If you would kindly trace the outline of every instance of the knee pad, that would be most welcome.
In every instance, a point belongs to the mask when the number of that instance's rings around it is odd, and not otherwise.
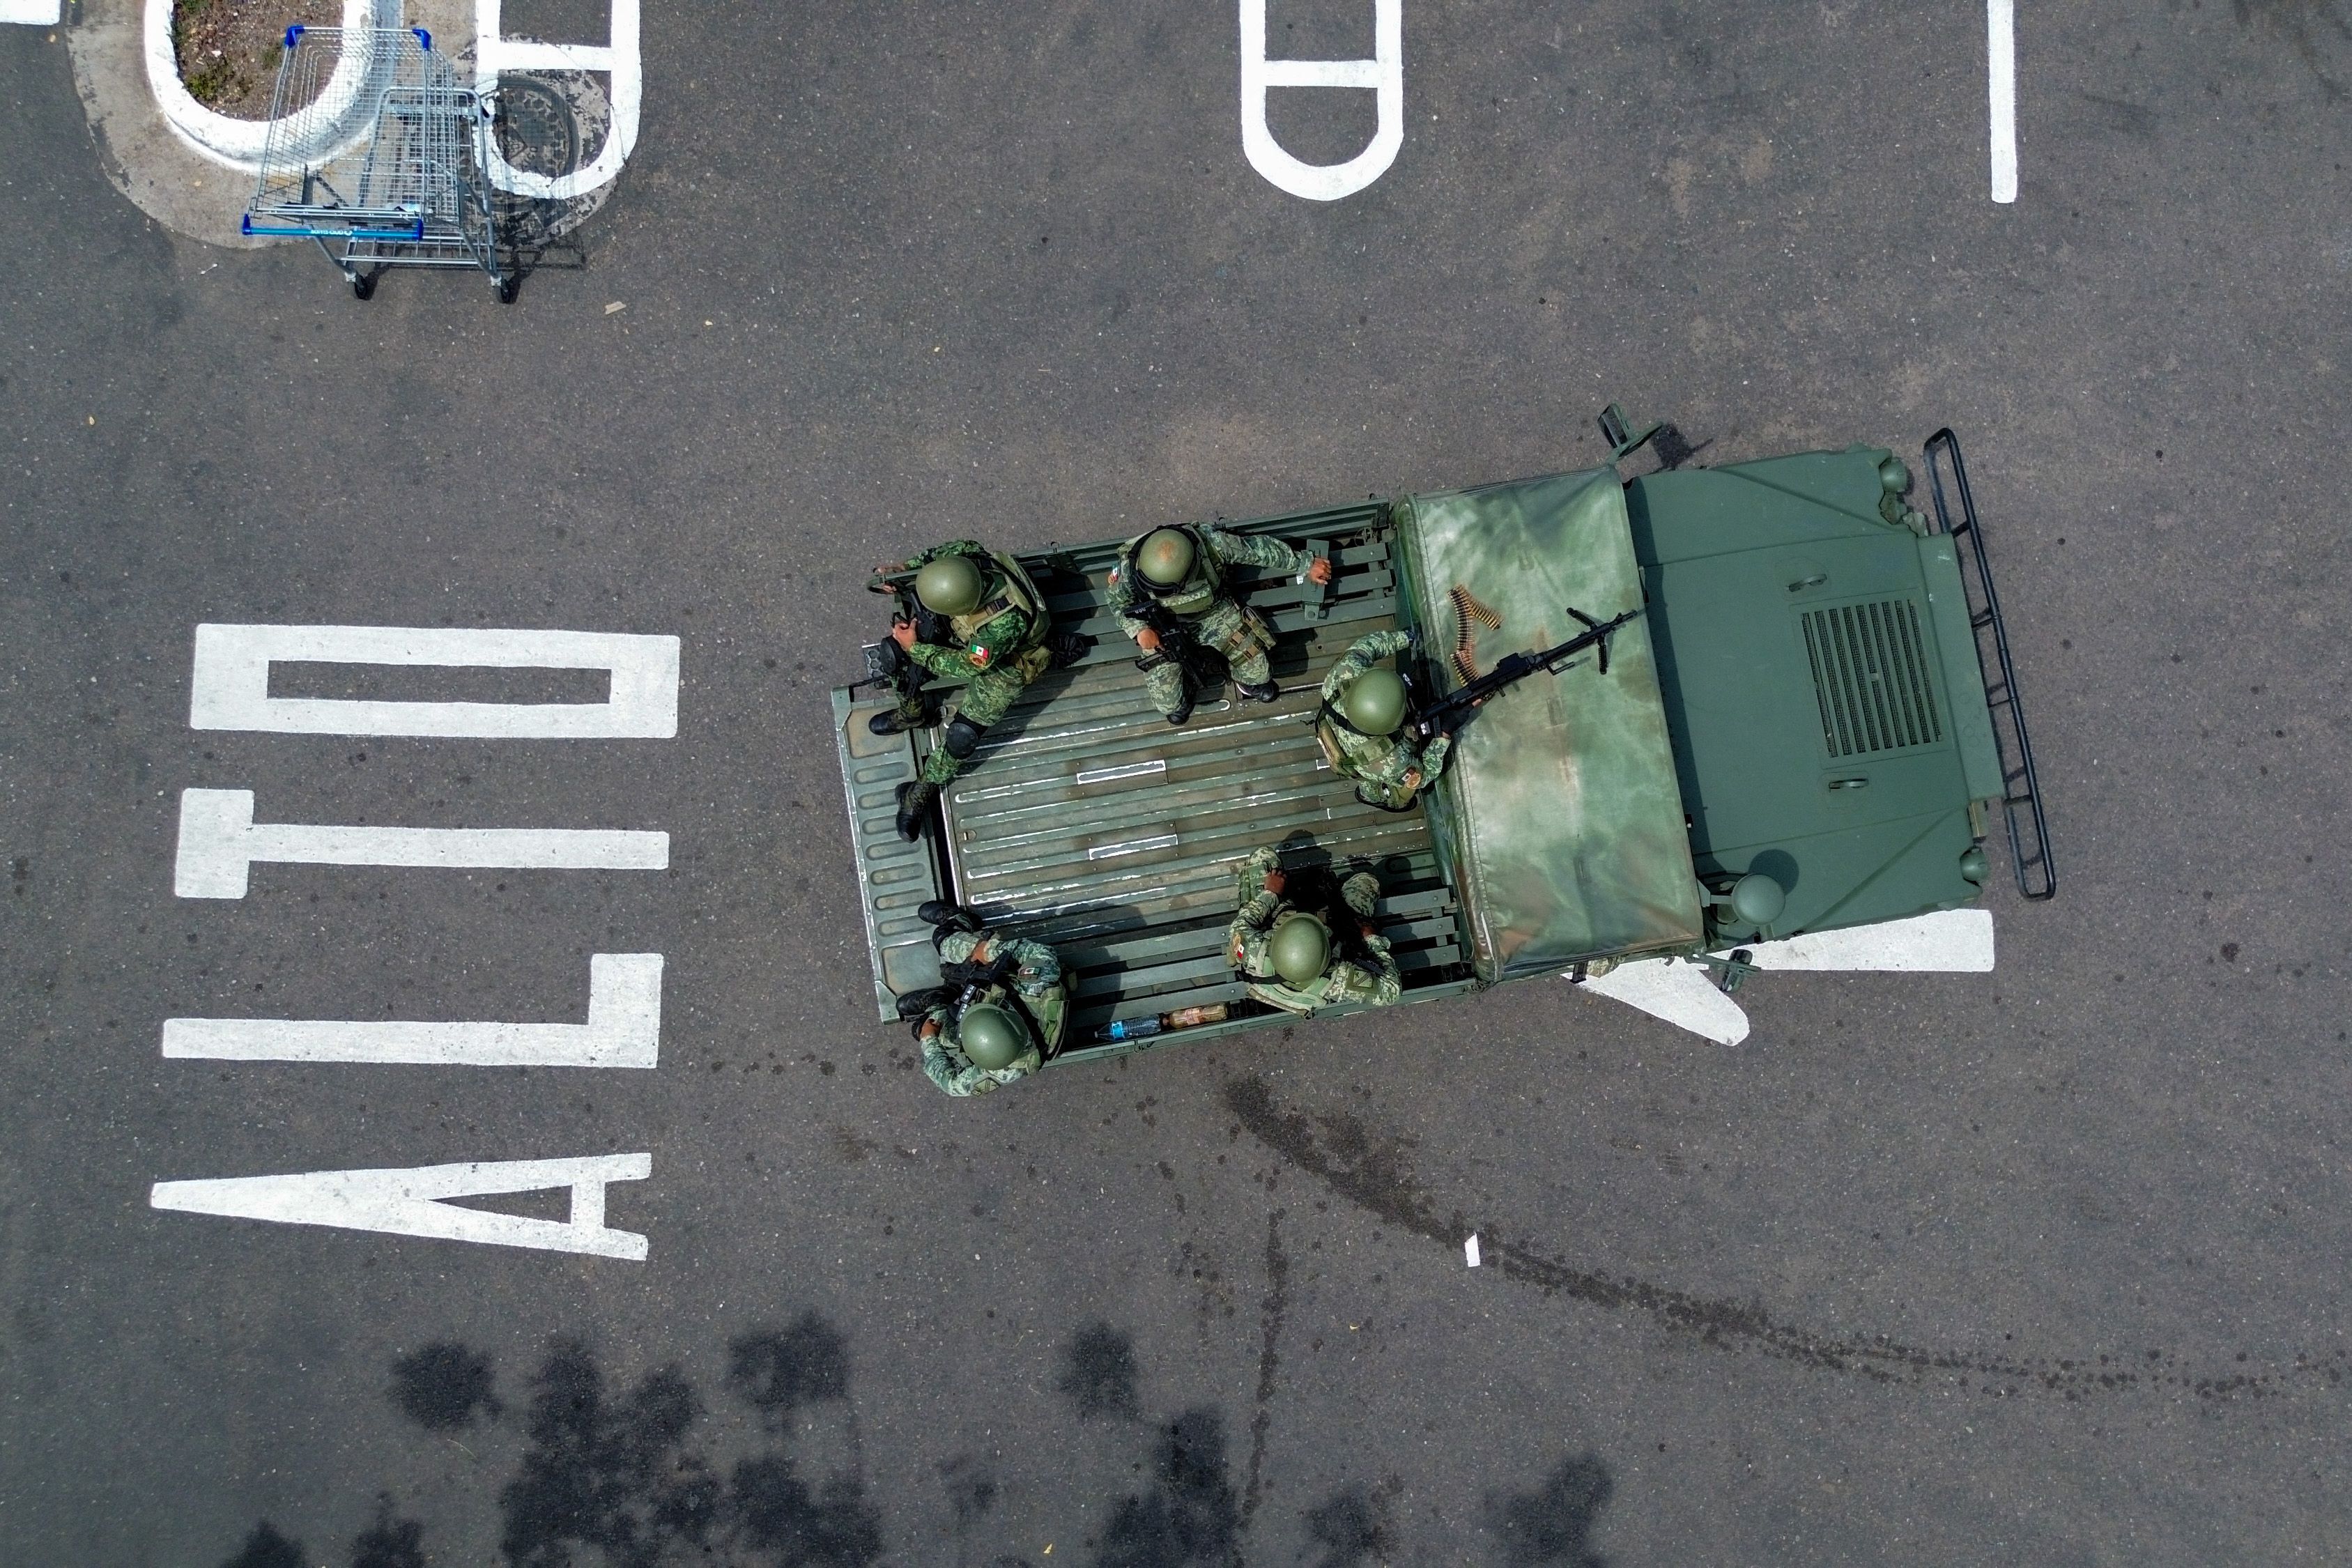
[[[947,727],[943,742],[944,750],[959,762],[966,760],[975,752],[984,729],[960,714]]]

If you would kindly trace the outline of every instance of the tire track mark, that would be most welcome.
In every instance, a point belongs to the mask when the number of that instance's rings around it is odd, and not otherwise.
[[[1915,1345],[1886,1336],[1830,1332],[1780,1320],[1759,1305],[1691,1292],[1643,1279],[1580,1266],[1507,1237],[1489,1223],[1469,1224],[1458,1209],[1441,1216],[1421,1184],[1409,1158],[1413,1139],[1374,1132],[1346,1112],[1301,1111],[1278,1105],[1262,1079],[1228,1079],[1223,1090],[1224,1104],[1247,1131],[1284,1160],[1381,1220],[1457,1252],[1473,1230],[1480,1235],[1486,1265],[1546,1293],[1612,1312],[1640,1313],[1662,1330],[1730,1353],[1750,1353],[1888,1384],[1948,1387],[1998,1398],[2059,1395],[2069,1402],[2136,1391],[2180,1390],[2210,1401],[2254,1400],[2341,1386],[2352,1366],[2343,1350],[2324,1357],[2298,1353],[2292,1362],[2257,1362],[2242,1352],[2223,1371],[2204,1370],[2165,1351],[2097,1352],[2077,1357],[1999,1354]]]

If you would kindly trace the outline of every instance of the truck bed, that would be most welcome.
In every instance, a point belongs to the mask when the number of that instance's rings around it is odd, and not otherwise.
[[[1063,1061],[1187,1039],[1273,1020],[1256,1017],[1111,1044],[1094,1041],[1102,1026],[1242,997],[1223,949],[1239,863],[1258,845],[1283,844],[1286,865],[1371,868],[1383,885],[1378,923],[1395,948],[1409,1002],[1468,988],[1454,897],[1440,875],[1424,816],[1365,807],[1323,761],[1310,728],[1322,674],[1359,635],[1395,625],[1398,606],[1384,505],[1370,504],[1226,525],[1318,543],[1337,568],[1328,588],[1236,572],[1238,589],[1276,627],[1276,703],[1235,703],[1230,687],[1205,694],[1186,726],[1172,729],[1152,708],[1103,594],[1116,545],[1025,556],[1057,619],[1097,639],[1087,659],[1034,683],[946,792],[944,845],[901,843],[891,826],[897,783],[913,777],[936,734],[873,738],[864,725],[888,698],[836,691],[834,705],[874,952],[877,1011],[891,1018],[893,994],[936,982],[929,931],[912,910],[946,889],[1000,928],[1055,944],[1072,979],[1076,1002]]]

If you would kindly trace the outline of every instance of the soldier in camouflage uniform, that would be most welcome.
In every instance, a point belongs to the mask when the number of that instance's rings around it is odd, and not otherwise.
[[[897,650],[891,685],[899,700],[895,710],[873,716],[869,727],[877,734],[896,733],[934,721],[932,700],[923,689],[926,676],[965,679],[961,698],[939,747],[931,751],[918,780],[900,787],[896,827],[909,841],[919,837],[942,786],[955,776],[988,727],[1003,718],[1024,689],[1048,668],[1070,662],[1085,651],[1086,638],[1053,632],[1045,598],[1016,559],[968,540],[934,546],[903,563],[877,568],[877,579],[913,570],[917,599],[926,613],[922,625],[904,616],[894,618],[890,636]]]
[[[1370,923],[1380,893],[1377,880],[1360,870],[1332,889],[1328,872],[1311,871],[1289,874],[1280,869],[1278,851],[1270,846],[1255,850],[1238,871],[1240,908],[1226,934],[1229,961],[1253,997],[1287,1012],[1308,1016],[1323,1007],[1345,1004],[1381,1006],[1396,1003],[1401,995],[1401,975],[1390,944]]]
[[[1333,770],[1358,782],[1355,794],[1360,802],[1391,811],[1409,810],[1419,790],[1437,778],[1450,752],[1452,736],[1443,734],[1420,746],[1404,731],[1409,711],[1408,690],[1396,672],[1372,668],[1379,659],[1405,651],[1415,643],[1412,635],[1398,629],[1370,633],[1356,640],[1323,679],[1316,737]]]
[[[1275,637],[1262,616],[1233,599],[1223,568],[1242,563],[1305,574],[1312,583],[1328,583],[1332,565],[1267,535],[1230,532],[1205,523],[1158,528],[1126,542],[1108,577],[1108,598],[1122,630],[1144,650],[1138,666],[1146,672],[1149,700],[1174,725],[1190,717],[1195,694],[1186,676],[1186,653],[1194,647],[1223,656],[1241,697],[1270,702],[1279,694],[1266,657]]]
[[[974,913],[938,900],[921,906],[917,914],[934,922],[943,984],[898,998],[899,1015],[913,1021],[914,1036],[922,1049],[925,1073],[941,1091],[957,1098],[989,1093],[1034,1071],[1060,1048],[1066,1023],[1068,994],[1058,955],[1048,944],[990,934]]]

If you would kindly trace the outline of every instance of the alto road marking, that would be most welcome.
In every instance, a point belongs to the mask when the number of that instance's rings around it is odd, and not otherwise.
[[[151,1205],[156,1209],[643,1260],[649,1250],[645,1235],[605,1227],[605,1184],[649,1177],[650,1153],[635,1153],[532,1161],[485,1162],[401,1169],[362,1169],[233,1178],[157,1182],[151,1188]],[[570,1218],[559,1222],[453,1205],[443,1199],[540,1191],[560,1187],[571,1188]]]
[[[2016,123],[2016,76],[2014,30],[2014,0],[1988,0],[1988,47],[1990,130],[1990,199],[1997,204],[2012,204],[2018,196],[2018,154]]]
[[[1758,969],[1856,972],[1989,973],[1995,967],[1994,931],[1991,912],[1979,907],[1937,911],[1906,919],[1749,944],[1749,960]]]
[[[194,729],[349,735],[516,739],[668,739],[677,735],[680,642],[677,637],[538,630],[206,624],[195,627],[189,721]],[[609,695],[603,703],[524,703],[271,699],[267,689],[272,662],[310,662],[415,667],[604,669],[612,677]]]
[[[652,870],[668,867],[668,834],[657,831],[551,829],[455,829],[255,823],[253,791],[191,788],[183,793],[173,891],[181,898],[242,899],[247,891],[250,866],[254,861],[436,868],[598,869]]]
[[[12,23],[37,26],[56,26],[62,17],[62,0],[0,0],[0,24]]]
[[[209,1018],[171,1018],[163,1025],[162,1053],[164,1058],[352,1063],[655,1068],[657,1064],[663,958],[660,954],[593,954],[585,1025],[497,1022],[441,1023]]]
[[[1899,920],[1747,944],[1748,962],[1759,970],[1904,973],[1990,973],[1995,963],[1993,921],[1990,910],[1974,908],[1937,911]],[[1583,983],[1583,988],[1615,999],[1685,1030],[1725,1045],[1738,1044],[1749,1032],[1748,1019],[1737,1002],[1721,992],[1708,969],[1685,960],[1664,958],[1631,962]]]
[[[1243,149],[1252,167],[1277,188],[1306,200],[1331,202],[1359,192],[1378,179],[1392,164],[1403,140],[1402,0],[1374,0],[1375,58],[1348,60],[1266,59],[1266,0],[1240,0],[1240,110]],[[1334,165],[1308,164],[1279,146],[1266,122],[1266,91],[1275,87],[1368,89],[1375,93],[1378,123],[1371,141],[1356,156]]]
[[[608,45],[549,45],[504,35],[500,0],[477,0],[477,88],[487,96],[495,91],[499,72],[596,72],[609,74],[613,119],[599,153],[587,167],[553,176],[516,169],[492,138],[488,148],[487,165],[492,184],[502,191],[538,200],[571,200],[595,189],[617,176],[638,134],[643,92],[643,76],[639,0],[609,0]]]
[[[1726,1046],[1738,1044],[1749,1034],[1749,1021],[1738,1005],[1718,988],[1710,972],[1704,966],[1671,957],[1623,963],[1605,974],[1585,980],[1582,988],[1623,1003],[1685,1030]]]

